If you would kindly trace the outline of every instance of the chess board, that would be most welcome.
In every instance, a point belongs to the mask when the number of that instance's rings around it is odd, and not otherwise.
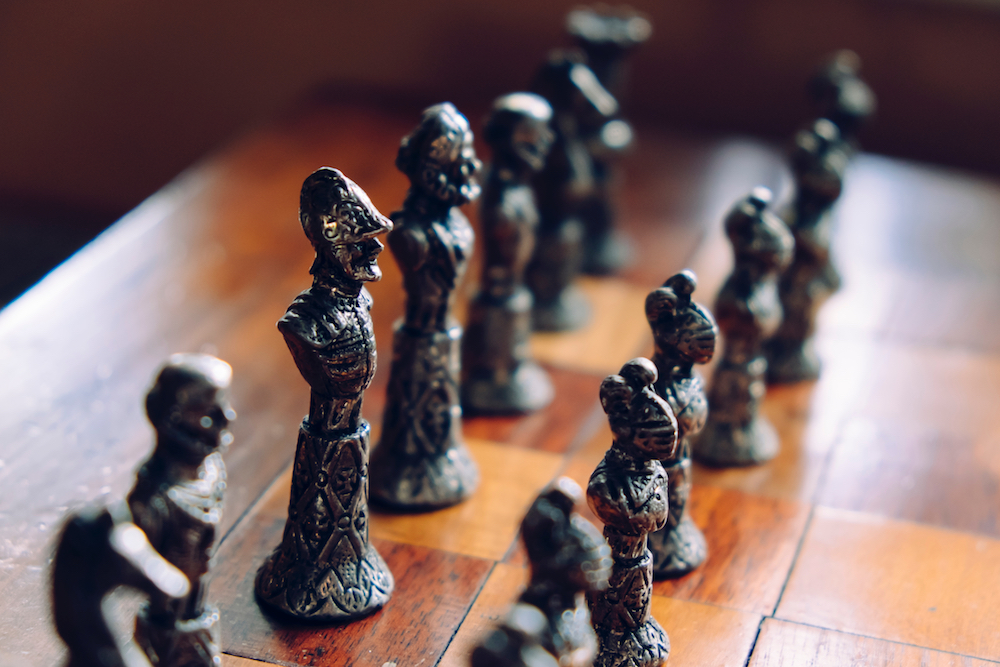
[[[284,522],[297,426],[308,406],[308,392],[273,324],[307,284],[311,252],[295,217],[302,178],[320,165],[337,166],[358,183],[385,214],[400,204],[408,184],[392,165],[398,142],[418,117],[353,106],[312,106],[237,142],[181,176],[0,315],[0,548],[0,663],[55,665],[64,653],[49,620],[45,573],[55,531],[67,509],[123,497],[153,437],[141,411],[143,394],[160,362],[175,351],[207,351],[228,360],[234,368],[235,443],[226,456],[229,475],[226,515],[209,596],[221,608],[224,666],[260,664],[401,667],[460,667],[477,639],[510,606],[526,580],[526,563],[516,529],[537,492],[560,474],[585,483],[612,440],[597,394],[600,381],[630,358],[652,352],[642,301],[664,279],[686,266],[700,277],[695,299],[710,306],[732,263],[720,221],[733,202],[760,183],[787,195],[788,179],[779,149],[746,139],[692,139],[641,127],[638,150],[626,160],[620,218],[635,242],[637,258],[621,275],[580,281],[594,308],[593,321],[579,332],[533,335],[531,349],[553,377],[557,397],[547,409],[523,417],[468,417],[463,431],[482,473],[481,487],[466,504],[427,514],[372,513],[371,537],[396,577],[396,592],[382,611],[347,626],[299,625],[262,613],[253,596],[253,578],[263,558],[279,543]],[[782,453],[765,466],[717,471],[696,466],[690,511],[708,539],[709,559],[683,579],[655,583],[652,611],[672,639],[669,666],[985,665],[1000,662],[1000,308],[1000,189],[997,181],[861,154],[852,167],[839,205],[834,251],[845,285],[822,311],[817,342],[825,365],[820,381],[770,388],[762,409],[781,435]],[[377,443],[385,392],[392,325],[404,303],[399,273],[389,252],[379,260],[386,276],[371,288],[381,365],[363,406]],[[474,264],[463,288],[461,311],[479,275]]]

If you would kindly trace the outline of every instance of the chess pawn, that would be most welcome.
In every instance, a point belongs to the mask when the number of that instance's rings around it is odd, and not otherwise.
[[[848,160],[836,126],[827,119],[819,119],[811,127],[797,134],[791,162],[796,184],[796,192],[791,205],[782,215],[796,240],[792,262],[783,272],[779,281],[779,294],[783,315],[780,326],[766,344],[768,381],[780,383],[817,379],[820,371],[820,361],[815,348],[814,337],[817,314],[821,305],[840,287],[841,279],[830,258],[830,242],[832,223],[831,209],[841,193],[844,174]]]
[[[814,108],[816,116],[828,119],[838,128],[841,140],[845,144],[843,148],[850,158],[857,149],[857,140],[859,132],[875,113],[877,105],[875,96],[871,88],[857,75],[862,65],[860,57],[854,52],[845,49],[833,53],[820,67],[807,84],[806,93]]]
[[[553,127],[555,139],[544,167],[532,180],[540,218],[535,251],[526,271],[526,281],[534,296],[533,329],[541,331],[559,331],[575,329],[584,325],[590,317],[590,305],[574,282],[582,266],[585,231],[581,217],[582,206],[595,195],[595,182],[592,160],[584,140],[592,130],[603,126],[617,112],[618,104],[584,63],[582,53],[575,51],[554,51],[535,77],[532,90],[547,100],[553,109]]]
[[[386,405],[380,442],[373,452],[371,468],[371,496],[374,501],[400,509],[430,509],[452,505],[467,498],[478,485],[479,471],[463,440],[459,386],[462,329],[452,315],[455,290],[464,275],[475,242],[472,227],[457,207],[477,199],[480,189],[476,175],[482,165],[475,156],[468,120],[449,102],[425,109],[420,125],[402,141],[395,165],[410,179],[411,187],[401,210],[392,214],[394,227],[388,238],[389,246],[401,269],[407,297],[404,317],[396,323]]]
[[[599,275],[613,273],[628,263],[634,254],[630,239],[614,225],[616,213],[615,206],[621,178],[617,160],[632,144],[633,133],[629,124],[621,118],[614,118],[588,134],[586,144],[592,158],[595,184],[594,193],[584,204],[581,214],[585,228],[583,272]],[[616,99],[620,100],[625,88],[628,56],[651,36],[652,26],[645,16],[628,7],[580,7],[567,14],[567,31],[586,55],[586,63],[600,82]]]
[[[697,285],[693,271],[685,270],[669,278],[663,286],[651,292],[645,302],[646,315],[653,333],[655,351],[652,360],[658,370],[658,379],[654,386],[656,393],[669,404],[677,419],[679,445],[676,456],[661,460],[668,478],[669,512],[666,526],[649,535],[649,544],[653,557],[653,572],[655,578],[677,578],[697,568],[708,557],[705,537],[686,511],[691,488],[691,452],[693,439],[703,428],[709,412],[702,376],[693,368],[695,364],[708,364],[714,354],[718,328],[710,312],[690,298]]]
[[[227,472],[221,455],[232,441],[228,423],[236,417],[227,397],[232,374],[229,364],[207,354],[174,354],[160,371],[146,399],[146,413],[156,432],[156,445],[150,456],[139,468],[135,485],[126,499],[135,523],[145,534],[154,548],[185,575],[190,583],[190,593],[179,599],[154,591],[138,613],[135,637],[152,664],[170,667],[175,665],[219,667],[219,609],[205,602],[210,562],[222,514]]]
[[[479,293],[470,304],[468,326],[463,345],[462,405],[465,409],[480,413],[521,413],[539,409],[550,403],[554,392],[549,376],[530,358],[529,341],[533,297],[524,284],[525,268],[533,253],[539,217],[530,183],[531,177],[543,167],[553,139],[550,124],[552,109],[542,97],[528,93],[514,93],[497,99],[484,128],[484,138],[493,151],[493,162],[485,179],[480,212],[481,233],[484,239],[483,270]]]
[[[767,209],[772,194],[766,188],[758,187],[734,207],[725,220],[725,229],[734,250],[735,265],[717,297],[714,312],[725,341],[722,360],[715,370],[709,396],[709,415],[705,427],[693,443],[694,460],[713,466],[750,465],[766,461],[777,455],[779,444],[774,428],[758,413],[766,388],[764,382],[768,362],[763,354],[763,341],[777,329],[781,319],[781,305],[778,298],[777,277],[791,259],[794,243],[792,236],[782,221]]]
[[[360,415],[364,392],[376,371],[376,348],[370,313],[372,298],[362,284],[382,278],[377,258],[383,247],[376,237],[392,229],[392,222],[379,213],[362,190],[338,170],[324,167],[311,174],[302,185],[299,217],[307,237],[316,250],[312,286],[297,296],[278,325],[300,373],[311,387],[310,409],[300,428],[292,475],[289,508],[282,541],[257,572],[255,587],[258,600],[264,606],[303,620],[334,622],[352,620],[370,614],[387,603],[395,582],[383,559],[368,540],[368,462],[370,426]]]
[[[521,525],[521,533],[531,567],[530,581],[518,601],[541,609],[547,620],[547,626],[540,636],[541,645],[556,657],[561,667],[590,667],[596,655],[597,644],[584,596],[601,592],[607,588],[611,565],[610,549],[595,527],[574,511],[583,498],[583,492],[575,482],[563,476],[541,493],[526,514]]]
[[[119,505],[98,510],[85,510],[68,518],[58,538],[52,569],[52,590],[53,616],[57,632],[70,650],[66,667],[141,667],[150,664],[134,645],[120,646],[116,640],[102,606],[105,596],[121,585],[162,599],[176,602],[187,597],[191,590],[188,580],[183,573],[153,549],[142,530],[132,523],[127,507]]]
[[[647,359],[638,358],[625,363],[619,374],[607,377],[601,385],[600,397],[614,436],[614,442],[590,478],[587,493],[589,506],[605,524],[604,535],[611,547],[613,567],[607,591],[590,594],[589,602],[599,646],[595,667],[655,667],[666,661],[670,648],[668,636],[650,612],[653,558],[647,544],[648,534],[666,526],[668,510],[667,474],[659,460],[676,458],[678,446],[677,421],[669,405],[653,391],[658,375],[654,364]]]

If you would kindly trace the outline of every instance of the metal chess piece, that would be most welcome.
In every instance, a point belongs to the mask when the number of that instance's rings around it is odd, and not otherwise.
[[[371,467],[371,498],[379,503],[403,509],[429,509],[452,505],[467,498],[479,484],[478,469],[462,438],[459,384],[462,329],[452,315],[455,290],[464,275],[474,244],[473,229],[457,207],[475,200],[481,189],[475,177],[482,165],[475,155],[468,121],[450,102],[426,108],[419,126],[401,142],[395,165],[410,179],[411,187],[401,210],[393,213],[394,230],[388,236],[388,244],[401,269],[407,294],[405,315],[395,326],[393,353],[381,439],[373,452]]]
[[[536,75],[532,90],[547,100],[552,107],[555,139],[544,168],[532,179],[540,218],[535,250],[526,272],[526,281],[534,296],[533,329],[541,331],[560,331],[579,328],[590,318],[590,307],[582,293],[574,284],[583,260],[584,227],[580,216],[583,204],[594,196],[595,184],[592,160],[584,140],[594,129],[602,127],[618,110],[618,104],[584,63],[584,56],[579,51],[554,51]]]
[[[188,580],[183,573],[153,549],[142,530],[133,523],[127,507],[122,504],[109,508],[85,510],[68,518],[58,538],[52,569],[52,587],[53,615],[57,632],[68,646],[69,656],[66,667],[148,667],[149,663],[139,650],[133,646],[120,646],[110,628],[102,606],[105,596],[119,586],[126,586],[165,600],[178,601],[188,596],[191,590]]]
[[[653,555],[653,573],[655,578],[676,578],[691,571],[703,563],[707,556],[707,546],[704,536],[686,510],[691,488],[691,451],[693,438],[703,429],[708,413],[708,406],[702,377],[694,368],[694,364],[705,364],[713,358],[719,327],[706,307],[691,301],[697,282],[693,272],[686,270],[673,276],[647,296],[645,304],[646,315],[653,332],[655,350],[652,360],[658,371],[658,379],[654,386],[657,394],[669,404],[677,419],[679,445],[676,456],[661,460],[668,478],[669,508],[666,527],[649,534],[649,547]]]
[[[671,646],[666,633],[650,613],[653,558],[647,544],[647,535],[666,526],[668,510],[667,474],[659,460],[676,458],[678,446],[677,422],[669,405],[653,391],[658,371],[649,359],[637,358],[626,363],[618,375],[608,376],[601,385],[600,395],[615,441],[590,478],[587,492],[588,502],[595,513],[605,524],[604,535],[610,545],[614,563],[608,589],[588,598],[600,647],[594,667],[656,667],[666,660]]]
[[[586,143],[592,158],[595,184],[594,195],[585,202],[581,215],[585,228],[583,272],[599,275],[613,273],[628,263],[634,254],[631,241],[614,223],[616,214],[615,205],[621,177],[616,159],[632,145],[633,133],[630,126],[624,119],[614,118],[588,135]],[[651,36],[652,26],[645,16],[628,7],[580,7],[567,14],[567,31],[586,55],[587,64],[600,82],[619,101],[625,89],[628,56]]]
[[[560,664],[553,655],[542,646],[542,639],[548,628],[548,620],[540,609],[529,604],[519,603],[513,606],[509,612],[496,627],[491,630],[473,650],[470,657],[470,667],[560,667]]]
[[[841,279],[830,258],[830,242],[832,223],[831,209],[840,195],[848,159],[835,125],[827,119],[819,119],[811,127],[797,134],[791,160],[796,184],[796,192],[792,205],[781,215],[795,238],[795,249],[792,261],[781,275],[778,286],[783,315],[780,326],[767,342],[765,348],[768,360],[767,381],[780,383],[817,379],[820,371],[820,361],[815,349],[814,338],[816,319],[820,306],[840,287]]]
[[[723,358],[715,370],[709,396],[709,415],[704,429],[694,441],[692,454],[695,460],[713,466],[749,465],[767,461],[777,454],[780,442],[773,428],[759,413],[759,405],[766,391],[764,380],[768,362],[763,354],[763,341],[777,329],[781,319],[781,305],[778,298],[777,277],[791,259],[794,247],[793,237],[781,220],[767,209],[771,196],[769,189],[758,187],[734,207],[725,220],[725,229],[734,250],[735,266],[718,295],[714,311],[725,340]]]
[[[821,66],[807,84],[806,91],[818,117],[825,118],[837,125],[848,158],[857,150],[857,139],[860,131],[876,112],[877,104],[873,90],[857,75],[862,65],[860,57],[854,52],[849,50],[841,50],[832,54]]]
[[[524,284],[525,269],[535,247],[535,235],[539,217],[530,183],[532,175],[541,170],[554,138],[549,122],[552,116],[551,106],[542,98],[531,93],[514,93],[496,99],[482,134],[493,151],[493,161],[486,178],[481,201],[480,222],[484,241],[483,270],[480,290],[470,305],[468,326],[463,345],[462,405],[465,409],[480,413],[520,413],[539,409],[551,402],[554,392],[549,376],[530,358],[529,341],[533,297]]]
[[[317,255],[311,269],[314,284],[298,296],[278,324],[298,368],[312,389],[309,413],[301,424],[295,458],[288,515],[281,544],[259,569],[255,587],[258,600],[266,606],[301,619],[321,621],[349,621],[371,613],[387,603],[395,584],[392,575],[382,558],[368,540],[368,461],[370,426],[360,415],[364,392],[376,371],[376,348],[370,315],[371,297],[362,284],[382,278],[376,259],[384,247],[376,237],[392,229],[392,222],[379,213],[362,190],[338,170],[324,167],[311,174],[301,187],[300,222]]]
[[[157,436],[154,451],[138,470],[136,483],[127,499],[134,521],[161,555],[184,573],[190,583],[190,593],[179,599],[154,591],[138,613],[135,637],[153,665],[218,667],[221,663],[218,634],[219,610],[206,602],[209,564],[222,514],[226,475],[222,453],[233,440],[227,426],[236,417],[227,397],[233,371],[228,364],[207,354],[181,354],[172,356],[160,372],[146,399],[146,410]]]

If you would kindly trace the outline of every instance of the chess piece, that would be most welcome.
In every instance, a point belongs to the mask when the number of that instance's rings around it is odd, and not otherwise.
[[[589,601],[599,645],[595,667],[656,667],[666,660],[670,647],[668,636],[650,612],[653,557],[647,545],[648,534],[666,525],[668,509],[667,475],[659,460],[676,458],[678,445],[677,422],[669,405],[653,391],[658,371],[649,359],[637,358],[626,363],[618,375],[609,376],[603,381],[600,391],[601,403],[609,419],[615,441],[590,478],[587,492],[588,502],[595,513],[605,524],[604,535],[610,545],[614,562],[608,590],[590,595]]]
[[[835,125],[827,119],[818,119],[812,127],[797,134],[791,160],[796,186],[795,195],[790,207],[781,215],[795,238],[795,248],[792,262],[782,273],[779,282],[779,294],[783,315],[780,326],[767,342],[765,348],[768,360],[767,379],[779,383],[817,379],[820,371],[820,361],[815,349],[814,338],[816,319],[820,306],[840,287],[841,279],[830,257],[830,242],[832,223],[831,209],[840,195],[848,159]]]
[[[480,212],[481,233],[484,238],[483,271],[479,292],[470,305],[468,326],[463,346],[462,406],[478,413],[521,413],[539,409],[550,403],[554,392],[549,376],[531,359],[528,345],[533,297],[524,284],[525,269],[535,247],[535,235],[539,217],[530,183],[531,177],[543,167],[553,139],[550,123],[552,108],[542,97],[528,93],[515,93],[497,98],[484,128],[484,138],[493,151],[493,161],[485,181]]]
[[[410,179],[411,187],[401,210],[391,214],[394,225],[387,242],[401,269],[407,295],[405,315],[395,326],[393,352],[381,440],[371,456],[371,499],[401,509],[430,509],[451,505],[466,499],[478,485],[478,469],[462,438],[459,384],[462,329],[452,315],[455,290],[463,276],[475,242],[472,227],[457,207],[477,199],[480,189],[476,175],[481,166],[475,155],[468,121],[450,102],[426,108],[419,126],[401,142],[395,165]]]
[[[845,49],[833,53],[821,66],[807,84],[806,91],[815,111],[817,117],[828,119],[838,128],[841,140],[845,144],[844,148],[849,158],[857,149],[857,139],[859,132],[875,113],[877,105],[875,96],[872,90],[858,75],[862,63],[860,58],[855,52]]]
[[[299,217],[306,235],[316,250],[312,286],[297,297],[277,324],[305,381],[312,387],[310,409],[300,428],[292,476],[289,509],[281,544],[259,569],[254,587],[259,601],[267,607],[306,621],[349,621],[374,612],[387,602],[395,585],[392,575],[382,558],[368,540],[368,461],[370,426],[360,415],[363,395],[375,372],[376,348],[370,313],[372,298],[362,284],[382,278],[376,259],[384,247],[376,237],[392,229],[392,222],[379,213],[362,190],[338,170],[324,167],[311,174],[303,183]]]
[[[630,126],[623,118],[615,118],[589,134],[585,141],[592,158],[595,186],[592,196],[584,203],[581,215],[585,228],[583,272],[599,275],[613,273],[628,263],[634,254],[630,240],[614,223],[616,214],[615,207],[621,176],[617,161],[621,154],[632,145],[633,133]],[[586,63],[603,86],[619,101],[624,91],[627,74],[627,59],[636,47],[647,41],[652,31],[649,19],[629,7],[579,7],[567,15],[567,31],[586,55]]]
[[[560,331],[580,328],[590,317],[589,304],[574,282],[581,268],[583,257],[584,227],[580,216],[583,204],[594,196],[595,184],[592,160],[584,140],[596,128],[602,127],[618,110],[617,103],[585,64],[583,54],[577,51],[554,51],[535,77],[532,91],[546,99],[552,107],[555,138],[544,168],[532,179],[540,218],[535,250],[526,272],[526,281],[534,296],[533,328],[540,331]]]
[[[548,621],[540,609],[529,604],[519,603],[513,606],[510,611],[495,628],[488,632],[481,642],[473,650],[470,657],[470,667],[560,667],[560,664],[553,655],[542,646],[542,638],[548,628]]]
[[[778,298],[777,277],[791,259],[794,243],[792,235],[782,221],[767,209],[771,196],[769,189],[758,187],[734,207],[725,220],[725,229],[734,250],[735,265],[717,297],[714,312],[724,339],[723,358],[715,370],[709,397],[709,415],[705,427],[693,443],[694,460],[713,466],[750,465],[766,461],[777,455],[779,444],[774,428],[759,413],[759,405],[765,394],[764,377],[768,366],[763,353],[763,341],[776,330],[781,319],[781,305]]]
[[[222,513],[227,474],[221,454],[233,440],[227,426],[236,416],[229,403],[228,392],[232,374],[229,364],[205,354],[174,354],[160,371],[146,399],[146,413],[156,432],[156,445],[150,457],[139,467],[136,482],[127,499],[132,515],[155,549],[168,561],[181,570],[190,582],[190,594],[178,600],[154,591],[138,613],[135,638],[153,665],[218,667],[221,661],[218,640],[219,609],[205,602],[209,565]]]
[[[653,556],[653,572],[655,578],[677,578],[697,568],[707,558],[707,546],[704,536],[686,510],[691,488],[691,451],[693,438],[703,429],[708,413],[708,404],[701,375],[694,369],[694,365],[708,363],[714,354],[718,328],[711,314],[705,307],[692,301],[692,294],[696,287],[696,278],[693,272],[686,270],[673,276],[647,296],[645,304],[646,315],[653,333],[655,351],[652,360],[658,370],[658,379],[654,386],[656,393],[669,404],[677,420],[679,445],[676,456],[660,460],[667,474],[669,503],[667,525],[649,535],[649,546]]]
[[[68,667],[148,667],[149,663],[134,646],[120,646],[110,628],[102,606],[105,596],[120,586],[127,586],[149,595],[175,601],[190,595],[190,585],[185,575],[153,549],[142,530],[133,523],[127,508],[123,504],[107,508],[84,510],[68,518],[58,538],[52,569],[53,615],[57,632],[69,648]]]

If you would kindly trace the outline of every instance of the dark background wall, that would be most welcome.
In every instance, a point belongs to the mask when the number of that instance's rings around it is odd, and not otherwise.
[[[481,108],[497,94],[523,88],[550,46],[565,44],[562,20],[574,2],[511,0],[502,4],[452,0],[351,2],[328,0],[211,0],[94,0],[83,4],[42,0],[8,0],[0,6],[0,246],[0,262],[26,259],[9,249],[40,233],[71,249],[209,151],[317,89],[348,98],[369,96],[383,103],[418,107],[444,99]],[[741,132],[782,139],[809,114],[801,95],[804,80],[824,54],[841,47],[853,48],[865,59],[863,74],[880,97],[879,117],[863,139],[868,150],[1000,173],[1000,3],[935,0],[699,0],[633,1],[653,19],[655,35],[635,57],[629,108],[637,122],[662,124],[686,132]]]

